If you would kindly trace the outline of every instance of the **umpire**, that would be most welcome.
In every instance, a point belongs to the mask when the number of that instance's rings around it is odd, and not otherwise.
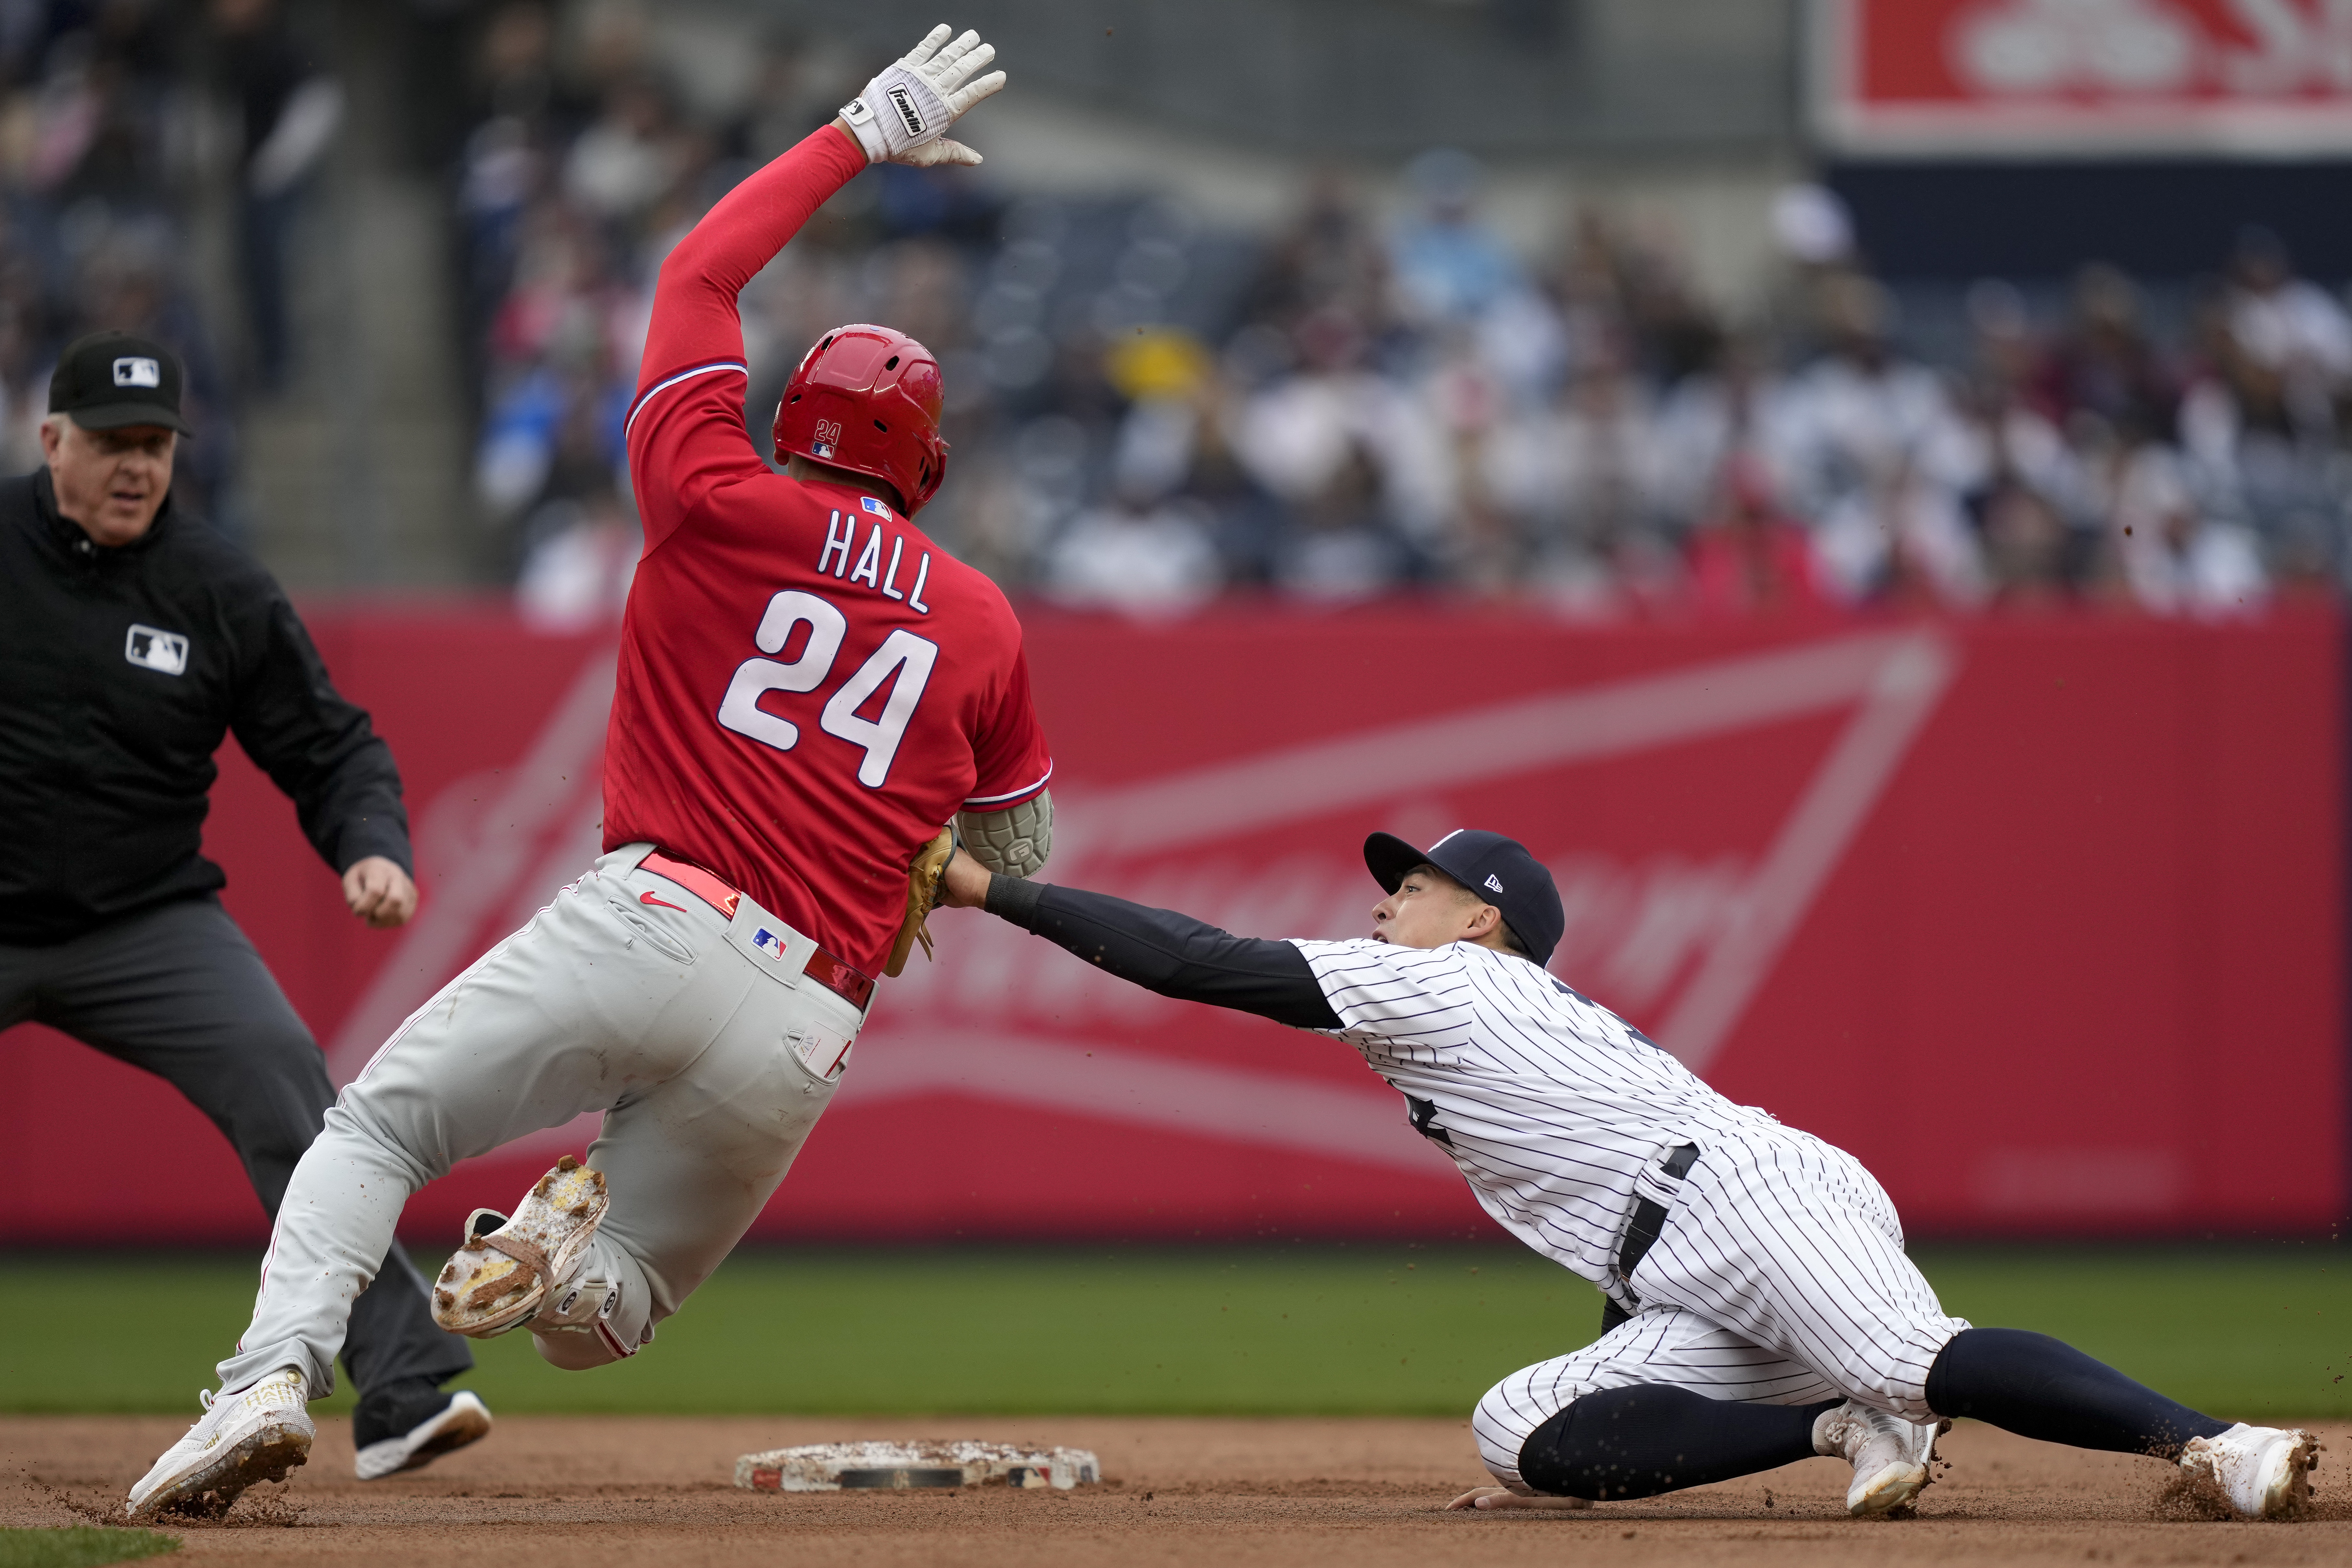
[[[319,1131],[334,1095],[319,1047],[216,895],[226,878],[199,852],[217,750],[228,731],[295,803],[303,833],[341,879],[352,913],[376,928],[401,925],[417,899],[397,768],[365,712],[341,697],[282,589],[256,561],[169,501],[176,440],[190,432],[181,415],[182,365],[163,345],[122,332],[97,332],[69,345],[55,371],[41,435],[46,468],[0,483],[0,813],[11,847],[0,862],[0,1028],[34,1019],[170,1082],[227,1136],[273,1221],[294,1166]],[[490,1416],[477,1396],[439,1387],[473,1365],[463,1342],[432,1324],[423,1279],[396,1246],[354,1310],[341,1357],[361,1396],[352,1430],[363,1480],[413,1468],[488,1433]]]

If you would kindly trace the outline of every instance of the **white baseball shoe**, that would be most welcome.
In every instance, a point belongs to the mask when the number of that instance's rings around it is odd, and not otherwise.
[[[574,1270],[609,1204],[604,1174],[566,1155],[529,1191],[509,1219],[479,1209],[467,1222],[467,1238],[436,1279],[432,1292],[433,1316],[444,1330],[479,1338],[494,1337],[526,1322]],[[494,1228],[483,1228],[477,1221],[498,1221]]]
[[[1918,1424],[1850,1400],[1817,1418],[1814,1432],[1815,1450],[1823,1456],[1844,1458],[1853,1466],[1854,1474],[1845,1501],[1853,1517],[1878,1516],[1911,1503],[1928,1482],[1935,1441],[1946,1426],[1939,1419]]]
[[[261,1480],[278,1481],[306,1461],[316,1428],[307,1411],[307,1390],[300,1372],[287,1366],[237,1394],[200,1394],[206,1413],[163,1456],[130,1492],[125,1510],[133,1518],[149,1518],[171,1506],[197,1507],[215,1513],[226,1510],[250,1486]]]
[[[2219,1487],[2233,1509],[2247,1519],[2277,1519],[2297,1510],[2310,1492],[2306,1473],[2316,1465],[2317,1442],[2305,1430],[2254,1426],[2241,1423],[2214,1436],[2190,1439],[2178,1461],[2184,1470],[2206,1476]]]

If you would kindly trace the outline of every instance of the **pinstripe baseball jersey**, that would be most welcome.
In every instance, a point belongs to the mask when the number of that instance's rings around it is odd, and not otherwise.
[[[1604,1289],[1637,1189],[1667,1203],[1676,1190],[1656,1169],[1664,1150],[1777,1125],[1767,1113],[1727,1100],[1632,1026],[1526,960],[1465,942],[1426,951],[1360,939],[1336,942],[1296,940],[1341,1027],[1319,1031],[1349,1043],[1405,1099],[1412,1124],[1449,1153],[1489,1215],[1526,1244]]]

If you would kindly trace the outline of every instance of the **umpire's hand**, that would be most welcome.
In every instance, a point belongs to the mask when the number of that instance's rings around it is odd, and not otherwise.
[[[343,872],[342,886],[348,908],[373,929],[388,929],[404,924],[415,913],[418,900],[417,889],[409,876],[399,865],[384,857],[372,856],[357,861]]]

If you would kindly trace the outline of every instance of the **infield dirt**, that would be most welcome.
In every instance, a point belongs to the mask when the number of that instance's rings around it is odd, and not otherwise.
[[[2174,1471],[2149,1459],[2076,1453],[1965,1424],[1944,1441],[1952,1464],[1924,1494],[1916,1518],[1857,1522],[1843,1516],[1843,1468],[1820,1459],[1732,1484],[1566,1515],[1444,1512],[1447,1500],[1483,1479],[1465,1421],[1390,1419],[1003,1418],[888,1419],[522,1416],[503,1419],[488,1442],[412,1475],[363,1485],[353,1479],[347,1422],[325,1421],[310,1463],[284,1488],[259,1488],[219,1523],[168,1521],[193,1559],[295,1565],[548,1563],[962,1564],[1028,1568],[1069,1564],[1300,1564],[1553,1563],[1606,1553],[1609,1563],[1878,1564],[1887,1562],[2343,1563],[2352,1556],[2352,1427],[2327,1427],[2313,1516],[2292,1523],[2211,1522],[2167,1494]],[[1072,1492],[971,1490],[790,1494],[742,1493],[729,1484],[736,1455],[775,1446],[849,1438],[965,1436],[1089,1447],[1101,1456],[1108,1480]],[[126,1488],[186,1425],[165,1417],[0,1417],[0,1525],[110,1522]]]

